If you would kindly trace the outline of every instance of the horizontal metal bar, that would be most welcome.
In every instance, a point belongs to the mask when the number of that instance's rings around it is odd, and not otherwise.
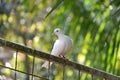
[[[41,79],[48,80],[50,80],[44,77],[42,77],[32,74],[28,73],[18,70],[8,67],[4,66],[5,65],[0,65],[0,67],[6,68],[11,70],[19,72],[24,74],[33,76]]]
[[[8,41],[5,40],[0,38],[0,45],[5,47],[9,47],[9,48],[19,51],[24,53],[22,54],[26,54],[34,56],[40,58],[47,60],[49,60],[60,64],[68,66],[81,71],[84,72],[88,73],[92,75],[101,77],[102,78],[106,78],[110,80],[120,80],[120,76],[115,76],[117,75],[110,74],[101,70],[100,70],[93,68],[80,64],[70,61],[67,61],[63,59],[49,54],[41,51],[35,50],[31,48],[18,44]]]

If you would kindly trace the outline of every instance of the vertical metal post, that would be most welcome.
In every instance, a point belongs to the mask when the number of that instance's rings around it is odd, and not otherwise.
[[[16,72],[17,68],[17,59],[18,51],[16,51],[15,63],[15,80],[17,80],[17,74]]]
[[[65,80],[65,65],[63,65],[63,80]]]
[[[48,80],[49,80],[50,70],[50,60],[47,62],[49,63],[48,68]]]
[[[92,73],[91,77],[92,75],[92,80],[94,80],[94,77]]]
[[[32,79],[30,80],[33,80],[34,68],[35,63],[34,65],[35,62],[35,57],[33,54],[33,58],[32,69]],[[31,52],[34,54],[34,50]]]
[[[80,80],[80,74],[81,76],[80,71],[80,69],[78,72],[78,80]]]

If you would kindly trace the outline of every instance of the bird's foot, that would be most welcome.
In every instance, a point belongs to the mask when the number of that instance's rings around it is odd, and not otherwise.
[[[68,61],[68,60],[64,55],[63,58],[64,60]]]
[[[63,55],[59,55],[59,57],[63,59],[68,61],[68,59]]]

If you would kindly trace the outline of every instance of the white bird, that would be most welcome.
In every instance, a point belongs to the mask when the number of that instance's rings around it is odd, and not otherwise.
[[[65,59],[66,59],[65,56],[70,50],[72,46],[72,41],[68,36],[64,35],[61,29],[57,28],[54,30],[54,34],[57,35],[58,38],[55,42],[53,48],[51,52],[51,55],[57,56],[62,58]],[[47,68],[49,67],[50,64],[51,66],[52,62],[49,63],[49,61],[45,61],[43,65],[41,66]]]

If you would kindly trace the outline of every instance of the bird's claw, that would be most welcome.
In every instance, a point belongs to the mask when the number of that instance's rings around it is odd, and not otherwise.
[[[63,59],[68,61],[68,59],[63,55],[59,55],[59,57]]]

